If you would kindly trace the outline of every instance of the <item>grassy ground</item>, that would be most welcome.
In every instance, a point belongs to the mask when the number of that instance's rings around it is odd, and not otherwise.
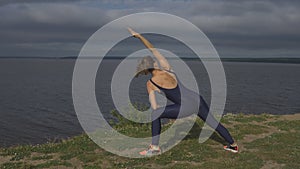
[[[225,143],[218,135],[214,133],[209,140],[202,144],[198,144],[198,139],[203,123],[198,120],[186,138],[172,149],[158,156],[148,158],[136,159],[132,159],[118,156],[105,151],[92,142],[86,135],[82,135],[57,143],[50,143],[32,146],[28,145],[0,149],[0,168],[10,169],[21,168],[25,169],[34,168],[83,168],[87,169],[110,168],[179,168],[241,168],[245,169],[260,168],[300,168],[300,164],[298,160],[300,159],[300,114],[279,116],[265,115],[227,115],[222,118],[222,122],[230,131],[239,144],[240,148],[240,152],[236,154],[224,151],[222,148]],[[132,124],[125,125],[123,124],[115,127],[120,131],[135,136],[147,136],[151,133],[149,125],[145,125],[137,127]],[[164,128],[168,128],[167,124]]]

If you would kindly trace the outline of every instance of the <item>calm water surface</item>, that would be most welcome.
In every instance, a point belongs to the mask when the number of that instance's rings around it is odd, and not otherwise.
[[[52,140],[74,136],[83,132],[75,113],[72,100],[72,76],[75,60],[71,59],[0,59],[0,132],[1,136],[0,143],[0,147],[27,143],[36,144]],[[289,114],[300,113],[300,64],[260,63],[228,62],[223,62],[227,80],[227,100],[225,109],[225,113],[235,113],[256,114],[266,113],[275,114]],[[96,94],[99,107],[107,119],[112,118],[109,113],[114,107],[111,100],[110,93],[110,88],[111,76],[115,67],[121,61],[115,60],[105,60],[98,71],[96,82]],[[191,61],[187,61],[197,80],[200,91],[207,101],[210,102],[210,84],[206,73],[201,62]],[[132,81],[130,88],[130,98],[132,102],[141,102],[149,106],[148,99],[145,87],[145,83],[149,77],[143,77]]]

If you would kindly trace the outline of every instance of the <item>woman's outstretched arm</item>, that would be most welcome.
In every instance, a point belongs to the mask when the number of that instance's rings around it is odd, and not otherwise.
[[[171,67],[166,58],[155,48],[154,47],[148,40],[138,33],[134,31],[130,28],[128,28],[128,30],[134,37],[139,38],[146,47],[151,51],[158,61],[161,67],[166,70],[170,70],[171,68]]]

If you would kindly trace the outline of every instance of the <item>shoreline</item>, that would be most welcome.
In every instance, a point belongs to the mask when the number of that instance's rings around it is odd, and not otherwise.
[[[224,57],[222,58],[201,58],[201,60],[206,61],[216,61],[220,59],[223,62],[240,62],[259,63],[271,63],[296,64],[300,64],[300,58],[295,57],[287,58],[281,57],[277,57],[253,58],[241,58],[237,57],[237,58]],[[25,57],[19,56],[10,56],[6,57],[2,56],[0,59],[33,59],[52,60],[75,60],[79,58],[77,56],[63,57],[54,57],[56,56],[50,57],[37,57],[23,56]],[[120,60],[126,58],[122,56],[106,56],[100,58],[104,59],[105,60]],[[199,58],[191,57],[181,57],[180,59],[187,61],[199,60]],[[98,56],[88,56],[79,59],[98,59],[101,57]],[[178,59],[176,58],[167,58],[171,60],[174,59]],[[128,58],[131,59],[140,59],[138,58]]]
[[[16,147],[25,146],[37,146],[45,144],[54,143],[60,143],[65,140],[69,140],[82,135],[86,135],[87,134],[83,131],[82,133],[71,136],[66,136],[66,137],[50,139],[50,141],[43,142],[39,143],[23,143],[19,144],[11,145],[6,146],[0,145],[0,149],[12,148]],[[279,114],[270,114],[266,113],[256,114],[249,114],[239,113],[235,114],[231,113],[225,113],[222,118],[227,117],[225,116],[230,116],[231,118],[237,116],[262,116],[260,115],[264,116],[267,115],[273,117],[279,116],[283,119],[281,120],[300,120],[300,113],[286,114],[283,115]]]
[[[80,131],[82,132],[78,132],[78,134],[64,136],[62,137],[46,138],[45,141],[43,141],[32,143],[28,143],[23,142],[15,144],[7,145],[0,144],[0,149],[3,148],[9,148],[21,146],[25,146],[28,145],[33,146],[45,144],[50,143],[59,143],[63,140],[66,140],[71,139],[74,137],[86,134],[84,131]],[[285,118],[295,118],[300,120],[300,113],[282,114],[276,114],[262,113],[258,114],[244,113],[225,113],[227,114],[223,114],[223,116],[229,116],[227,115],[234,116],[240,116],[238,115],[250,116],[254,115],[255,116],[264,115],[266,114],[272,116],[281,116]]]
[[[157,168],[165,165],[171,168],[181,164],[186,167],[204,167],[208,168],[213,167],[209,165],[232,168],[237,165],[242,165],[249,168],[273,167],[278,168],[287,167],[296,168],[300,167],[298,160],[300,153],[299,149],[300,125],[300,113],[288,115],[273,115],[267,114],[255,115],[233,114],[227,114],[222,118],[222,122],[229,130],[237,141],[240,147],[240,152],[237,154],[229,153],[222,150],[222,145],[224,142],[217,134],[213,134],[209,140],[202,144],[198,143],[199,132],[203,123],[200,121],[193,127],[186,139],[182,140],[177,146],[161,155],[144,159],[132,159],[118,156],[105,151],[94,143],[84,134],[65,139],[57,143],[51,143],[36,145],[27,145],[15,146],[7,148],[0,148],[0,168],[49,168],[53,167],[62,168],[75,168],[73,167],[86,168],[90,167],[99,168],[107,167],[110,168],[117,168],[140,167],[146,165],[150,168]],[[129,124],[126,126],[121,126],[117,127],[118,130],[127,132],[132,136],[140,136],[150,131],[145,125],[138,128]]]

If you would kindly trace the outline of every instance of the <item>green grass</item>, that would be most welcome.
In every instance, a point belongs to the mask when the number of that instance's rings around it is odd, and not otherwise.
[[[72,164],[68,162],[56,160],[50,160],[44,163],[40,164],[39,164],[33,167],[36,168],[47,168],[55,166],[61,166],[72,167]]]
[[[147,158],[136,159],[117,156],[100,148],[85,134],[61,141],[60,143],[49,143],[41,145],[27,145],[5,148],[0,149],[0,169],[10,169],[58,168],[62,167],[69,168],[83,168],[87,169],[110,168],[188,168],[241,168],[245,169],[260,168],[264,166],[267,168],[300,168],[299,160],[300,156],[300,120],[294,119],[284,121],[280,116],[273,116],[265,114],[261,115],[240,115],[227,115],[222,118],[222,123],[228,128],[232,135],[238,142],[241,148],[240,153],[236,154],[225,152],[222,148],[226,143],[217,133],[213,133],[209,140],[202,144],[198,142],[199,135],[202,129],[203,122],[198,119],[189,133],[181,142],[170,150],[160,155]],[[129,136],[140,137],[150,136],[151,130],[151,126],[148,124],[127,123],[126,120],[114,125],[115,129]],[[170,123],[163,126],[163,130],[167,129],[172,125]],[[247,140],[251,135],[251,141]]]
[[[51,159],[54,157],[51,155],[44,155],[40,156],[35,156],[30,159],[32,160],[46,160]]]
[[[300,131],[300,120],[296,120],[291,122],[292,121],[287,121],[279,120],[281,121],[277,121],[268,123],[268,125],[274,126],[281,130],[289,131],[290,130],[295,130]]]
[[[299,119],[294,121],[278,121],[270,123],[268,123],[272,125],[278,127],[278,129],[285,130],[285,131],[294,130],[294,132],[275,133],[267,137],[260,139],[258,139],[250,143],[245,147],[247,148],[254,147],[259,150],[262,151],[258,154],[262,159],[267,160],[271,160],[275,161],[280,164],[285,164],[285,168],[299,168],[300,166],[299,162],[300,156],[300,132],[299,127],[300,123]]]
[[[238,140],[239,140],[243,139],[246,135],[250,135],[251,134],[256,135],[264,133],[268,132],[267,131],[267,127],[259,125],[254,125],[250,123],[244,123],[242,124],[238,124],[234,125],[234,129],[232,133],[235,135],[235,139]]]
[[[26,163],[20,162],[9,162],[2,164],[0,167],[2,169],[15,169],[19,168],[26,169],[31,169],[32,167],[32,166]]]
[[[249,116],[245,115],[242,113],[236,115],[228,114],[230,115],[225,115],[226,118],[221,119],[226,123],[224,124],[229,123],[231,122],[229,121],[233,121],[232,120],[236,122],[246,123],[255,122],[260,122],[267,121],[265,120],[272,117],[272,116],[268,114],[254,115]]]

